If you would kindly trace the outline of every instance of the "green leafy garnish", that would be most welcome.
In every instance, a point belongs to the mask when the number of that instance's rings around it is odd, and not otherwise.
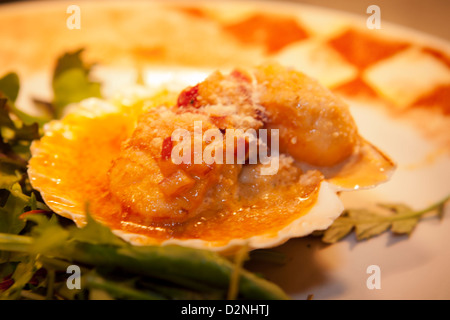
[[[13,104],[18,94],[19,87],[20,87],[17,75],[12,72],[0,79],[0,232],[6,233],[14,235],[22,231],[25,226],[25,222],[19,217],[24,211],[40,209],[44,210],[48,209],[41,201],[37,200],[36,195],[28,181],[27,170],[27,164],[30,157],[30,146],[32,141],[40,137],[40,131],[39,126],[35,121],[31,124],[26,124],[22,119],[30,120],[32,117],[23,117],[22,113],[17,111]],[[0,253],[0,272],[11,267],[8,264],[2,265],[11,259],[11,253],[2,251]],[[14,248],[14,243],[10,245]]]
[[[52,85],[54,96],[53,104],[54,108],[54,118],[60,118],[63,114],[64,108],[68,105],[72,103],[78,102],[86,98],[93,97],[101,97],[101,88],[100,83],[91,81],[90,78],[91,66],[86,65],[81,58],[82,48],[73,52],[66,53],[58,59],[54,72],[52,81]]]
[[[17,74],[13,72],[11,72],[3,76],[0,80],[0,90],[4,95],[5,96],[13,102],[15,102],[18,96],[20,87],[20,83],[19,78]]]
[[[50,119],[43,117],[32,116],[26,113],[16,107],[15,103],[17,98],[19,94],[20,86],[20,82],[19,77],[15,72],[10,72],[2,77],[0,80],[0,106],[2,106],[2,109],[6,109],[21,121],[25,125],[29,126],[33,126],[42,125]]]
[[[373,211],[365,209],[348,209],[338,218],[334,222],[323,234],[322,240],[327,243],[334,243],[342,239],[354,230],[357,240],[364,240],[379,235],[388,230],[396,234],[411,234],[418,222],[424,215],[433,211],[437,211],[438,216],[442,216],[444,204],[450,199],[450,195],[440,201],[422,210],[416,211],[403,204],[379,204],[380,208],[385,209],[384,211]]]
[[[30,151],[30,147],[33,140],[40,138],[41,134],[37,121],[27,125],[22,119],[22,114],[17,112],[17,108],[13,107],[12,105],[17,95],[19,84],[17,75],[11,73],[0,79],[0,188],[2,200],[0,210],[0,231],[15,233],[21,230],[18,226],[23,226],[24,222],[18,219],[19,215],[24,212],[24,208],[37,209],[48,209],[41,201],[37,201],[36,196],[28,180],[27,171],[27,167],[28,161],[31,156]],[[29,121],[33,117],[24,117]]]
[[[176,299],[177,290],[167,291],[168,287],[182,288],[184,292],[190,291],[202,298],[217,297],[217,290],[221,291],[224,299],[230,282],[238,273],[240,281],[234,282],[237,286],[236,296],[253,299],[288,299],[287,295],[275,285],[241,268],[236,269],[233,263],[218,254],[209,251],[175,246],[133,246],[116,237],[109,228],[91,218],[85,227],[79,228],[73,225],[64,228],[54,214],[49,218],[43,215],[26,215],[27,221],[35,223],[29,235],[13,235],[0,233],[0,250],[13,251],[25,254],[26,259],[22,259],[18,266],[26,272],[22,278],[16,280],[13,273],[14,285],[1,294],[0,298],[8,298],[19,289],[19,284],[23,289],[34,272],[42,267],[53,270],[59,266],[66,267],[68,263],[86,266],[91,270],[84,275],[84,290],[103,288],[116,298],[123,297],[139,298],[137,297]],[[135,282],[114,281],[113,271],[117,271],[119,275],[126,271],[127,280],[135,278]],[[151,278],[156,285],[151,289],[139,289],[142,283],[148,283]],[[166,290],[159,290],[159,286],[166,288]],[[59,286],[54,283],[53,290]],[[101,235],[97,242],[97,235]]]

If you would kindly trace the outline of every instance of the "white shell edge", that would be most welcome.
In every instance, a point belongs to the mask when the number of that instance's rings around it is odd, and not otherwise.
[[[196,239],[170,239],[163,242],[159,245],[178,245],[201,249],[206,249],[222,253],[230,253],[243,246],[247,246],[248,250],[268,248],[279,246],[292,238],[302,237],[310,234],[315,231],[327,229],[333,222],[343,212],[344,208],[343,204],[332,186],[325,181],[322,181],[320,187],[316,201],[310,210],[305,214],[295,220],[275,234],[263,234],[244,239],[234,239],[222,246],[216,246],[212,243],[204,240]],[[145,245],[152,242],[151,238],[139,234],[129,233],[119,230],[113,230],[114,233],[125,240],[136,245]]]

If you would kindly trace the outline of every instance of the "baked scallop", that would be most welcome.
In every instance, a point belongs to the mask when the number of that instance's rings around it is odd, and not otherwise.
[[[305,236],[316,230],[324,230],[343,212],[343,206],[338,196],[339,192],[373,187],[388,180],[396,166],[389,158],[359,135],[358,130],[347,106],[319,83],[298,71],[270,63],[247,69],[236,69],[229,73],[214,72],[203,81],[176,93],[164,90],[128,103],[123,101],[91,99],[82,101],[63,118],[46,124],[44,137],[32,144],[32,157],[29,164],[29,174],[33,187],[40,191],[47,205],[58,214],[71,219],[80,227],[85,223],[85,211],[87,202],[93,216],[127,241],[140,245],[157,245],[176,244],[225,252],[229,252],[243,245],[253,249],[277,246],[291,238]]]

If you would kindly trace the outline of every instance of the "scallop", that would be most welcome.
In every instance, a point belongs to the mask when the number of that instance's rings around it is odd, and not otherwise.
[[[251,250],[277,246],[291,238],[309,235],[314,231],[327,229],[344,209],[337,193],[373,187],[388,180],[395,169],[395,164],[381,151],[361,137],[347,106],[319,83],[300,72],[277,64],[268,63],[247,69],[236,69],[226,74],[216,71],[201,82],[175,93],[164,90],[134,98],[101,100],[93,98],[82,101],[60,120],[55,120],[45,125],[43,137],[31,145],[32,157],[29,163],[29,177],[34,188],[40,191],[46,204],[57,213],[72,220],[80,227],[85,224],[85,209],[88,202],[92,215],[119,236],[135,245],[162,245],[175,244],[227,253],[245,245]]]

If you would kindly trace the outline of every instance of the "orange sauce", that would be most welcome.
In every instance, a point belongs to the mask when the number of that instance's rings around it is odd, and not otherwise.
[[[435,88],[434,90],[421,97],[415,102],[411,105],[414,107],[421,107],[436,108],[445,115],[450,115],[450,85],[444,85]]]
[[[236,38],[236,39],[245,44],[258,45],[263,45],[269,54],[277,52],[286,46],[294,42],[308,38],[307,32],[299,25],[298,21],[291,17],[287,16],[257,13],[242,21],[232,24],[223,26],[224,30]]]
[[[361,70],[379,61],[387,58],[398,52],[407,48],[410,44],[396,41],[389,41],[369,35],[359,31],[350,29],[335,38],[331,39],[328,43],[330,45],[337,51],[349,62]],[[370,48],[370,54],[368,54],[367,48]]]
[[[153,224],[145,226],[137,222],[126,220],[120,220],[120,229],[130,232],[145,235],[153,238],[158,242],[171,238],[182,239],[199,239],[212,242],[218,245],[224,245],[233,239],[243,239],[258,235],[267,234],[276,236],[277,232],[308,212],[316,201],[318,192],[318,185],[312,185],[304,188],[301,196],[285,198],[283,194],[277,192],[269,197],[254,198],[252,206],[246,201],[236,201],[228,205],[226,209],[197,216],[183,223],[171,224]],[[112,224],[117,227],[117,220]],[[128,217],[132,219],[133,215]]]
[[[341,189],[350,190],[357,190],[375,186],[381,182],[388,180],[396,167],[395,163],[381,151],[371,144],[363,139],[361,139],[359,146],[354,154],[344,161],[333,167],[321,168],[319,169],[324,175],[327,181]]]
[[[421,49],[424,51],[422,52],[424,52],[431,55],[439,60],[443,63],[449,68],[450,68],[450,56],[443,52],[434,48],[429,47],[425,47]]]
[[[202,9],[197,7],[181,6],[174,6],[173,9],[177,10],[185,14],[195,18],[204,18],[208,17],[207,13],[203,10]]]
[[[355,78],[355,79],[340,85],[331,89],[335,92],[341,93],[347,96],[360,96],[372,98],[373,97],[378,97],[378,95],[375,90],[374,90],[367,84],[362,80],[360,76],[359,76]]]

